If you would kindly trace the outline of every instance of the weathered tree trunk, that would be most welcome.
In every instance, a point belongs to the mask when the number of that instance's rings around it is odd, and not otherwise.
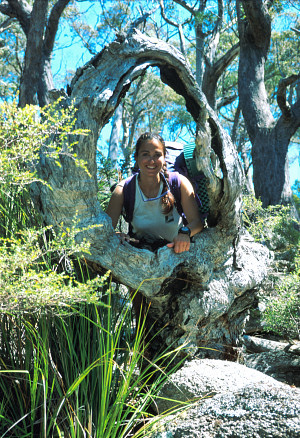
[[[77,127],[90,129],[89,137],[79,137],[75,152],[88,163],[89,175],[65,156],[61,160],[61,168],[44,156],[40,169],[41,176],[51,185],[52,190],[45,186],[34,186],[34,198],[48,224],[71,226],[76,217],[82,231],[78,233],[78,239],[87,238],[91,245],[90,254],[85,254],[85,258],[94,264],[111,270],[115,278],[132,288],[138,288],[150,303],[149,318],[156,321],[156,328],[165,327],[159,334],[160,344],[188,342],[190,352],[195,352],[199,346],[214,347],[223,355],[227,349],[237,345],[252,299],[252,290],[264,277],[269,256],[266,249],[252,241],[246,233],[242,232],[240,215],[241,205],[240,193],[243,180],[242,168],[236,151],[228,135],[222,128],[215,113],[210,109],[191,72],[181,52],[164,42],[149,38],[134,30],[130,34],[118,38],[77,72],[71,84],[71,96],[65,100],[65,105],[74,98],[78,110],[76,114]],[[177,255],[170,249],[164,246],[155,253],[134,248],[126,243],[122,246],[114,232],[110,219],[101,209],[97,199],[96,166],[96,145],[100,130],[108,121],[133,80],[142,74],[149,66],[159,66],[162,80],[185,98],[187,109],[197,122],[196,157],[198,167],[202,169],[207,177],[211,208],[210,222],[215,225],[196,236],[190,252]],[[210,157],[213,152],[218,157],[223,177],[217,177],[211,165]],[[201,350],[209,356],[212,350]]]
[[[268,101],[264,81],[264,68],[268,53],[271,35],[271,19],[267,9],[266,2],[259,0],[247,1],[237,0],[237,4],[239,23],[240,49],[239,70],[239,99],[250,140],[252,145],[253,179],[256,197],[261,199],[264,206],[290,202],[292,193],[290,188],[287,157],[288,147],[290,139],[300,125],[300,103],[299,99],[290,109],[285,102],[278,102],[283,115],[275,122]],[[246,19],[242,19],[242,14],[239,9],[242,2]]]
[[[280,130],[278,125],[272,129],[259,129],[258,135],[252,143],[253,177],[253,181],[256,198],[261,199],[264,207],[271,205],[276,205],[281,203],[286,204],[291,203],[292,192],[290,186],[288,156],[287,154],[290,137],[285,128]]]

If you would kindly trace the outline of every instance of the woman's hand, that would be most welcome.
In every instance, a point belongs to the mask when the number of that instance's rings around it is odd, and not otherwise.
[[[181,253],[187,251],[189,251],[190,247],[190,237],[186,234],[179,233],[175,238],[174,238],[172,243],[167,244],[167,247],[172,248],[174,248],[174,252],[177,253]]]
[[[127,234],[125,233],[120,232],[116,232],[116,234],[122,244],[124,244],[124,242],[133,242],[138,243],[139,241],[139,240],[132,238]]]

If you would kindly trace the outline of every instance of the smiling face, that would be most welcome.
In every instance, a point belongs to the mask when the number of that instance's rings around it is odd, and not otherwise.
[[[136,161],[141,173],[148,176],[153,176],[157,175],[162,171],[165,161],[165,157],[164,146],[158,139],[154,138],[145,140],[141,143],[135,156]]]

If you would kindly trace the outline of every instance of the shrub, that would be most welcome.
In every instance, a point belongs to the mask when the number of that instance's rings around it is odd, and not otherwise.
[[[243,218],[245,226],[256,241],[267,245],[272,251],[291,250],[294,258],[297,254],[297,247],[299,247],[300,239],[300,234],[297,229],[295,221],[291,215],[290,207],[281,205],[264,207],[263,209],[261,201],[251,195],[243,197]]]
[[[279,283],[275,284],[274,296],[269,297],[264,316],[266,323],[266,330],[274,332],[287,339],[300,339],[300,292],[299,288],[300,280],[300,264],[299,262],[297,272],[288,275]]]
[[[60,158],[67,155],[78,165],[86,169],[85,162],[79,160],[73,152],[74,144],[71,140],[71,134],[86,135],[88,131],[80,130],[75,130],[75,108],[71,106],[68,110],[61,109],[59,101],[42,109],[32,105],[22,108],[18,108],[16,102],[0,104],[0,152],[1,156],[0,165],[0,237],[9,237],[19,230],[26,229],[30,226],[36,226],[39,220],[34,210],[29,193],[29,186],[35,182],[45,183],[37,176],[37,165],[39,161],[40,148],[44,149],[45,155],[52,158],[60,166]]]
[[[296,224],[290,213],[290,208],[285,206],[270,206],[264,209],[261,202],[252,196],[248,196],[244,198],[244,209],[243,211],[244,223],[246,227],[255,240],[268,246],[275,254],[275,261],[273,264],[273,268],[269,275],[272,279],[274,287],[269,296],[263,296],[262,298],[266,303],[266,309],[264,313],[265,325],[266,330],[273,332],[286,338],[298,338],[300,334],[300,295],[299,291],[300,269],[299,248],[300,250],[300,233]]]

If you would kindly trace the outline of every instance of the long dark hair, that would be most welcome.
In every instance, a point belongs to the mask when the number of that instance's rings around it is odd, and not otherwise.
[[[160,135],[156,133],[148,132],[144,132],[138,139],[136,143],[134,157],[136,160],[141,146],[145,141],[154,139],[158,141],[162,144],[163,148],[163,152],[164,158],[166,155],[166,147],[164,139]],[[162,209],[162,213],[165,215],[169,214],[172,210],[175,202],[175,199],[172,193],[169,190],[166,195],[161,198]],[[165,163],[162,170],[165,178],[166,179],[162,178],[163,183],[163,187],[162,192],[168,191],[167,181],[169,185],[169,174],[167,170],[166,164]]]

